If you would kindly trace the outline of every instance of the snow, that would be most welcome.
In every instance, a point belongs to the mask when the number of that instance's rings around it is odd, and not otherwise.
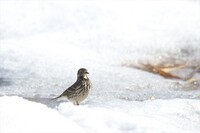
[[[184,133],[198,133],[200,129],[200,106],[199,108],[200,101],[198,100],[183,99],[161,100],[151,100],[140,102],[136,101],[130,102],[124,102],[116,101],[117,104],[110,103],[110,106],[92,104],[79,106],[75,106],[70,103],[62,103],[57,106],[55,110],[48,107],[40,103],[31,102],[24,99],[20,97],[15,96],[9,97],[5,96],[0,98],[0,113],[1,111],[0,120],[0,129],[1,133],[6,132],[22,132],[89,132],[135,132],[139,133],[154,132],[159,132],[166,133],[171,132],[175,133],[179,132]]]
[[[172,79],[166,79],[158,75],[132,68],[126,67],[122,64],[127,64],[132,63],[136,64],[141,61],[148,62],[158,62],[164,58],[171,57],[192,64],[200,64],[200,3],[198,0],[172,1],[163,0],[159,1],[87,1],[50,1],[30,0],[26,1],[22,0],[0,0],[0,133],[13,132],[65,132],[69,131],[80,132],[137,132],[141,133],[160,132],[171,132],[196,133],[200,131],[200,110],[199,106],[200,90],[199,86],[200,74],[198,73],[194,76],[198,80],[197,85],[192,85],[184,81]],[[69,86],[75,82],[77,70],[83,67],[87,68],[90,74],[89,77],[93,84],[93,90],[91,96],[78,107],[66,102],[50,102],[49,99],[59,95]]]
[[[68,131],[79,132],[84,132],[84,129],[79,126],[71,120],[68,119],[59,114],[58,112],[52,109],[46,107],[45,105],[38,103],[31,102],[19,97],[1,97],[0,104],[0,113],[1,111],[0,120],[1,118],[0,125],[0,132],[3,133],[11,132],[15,133],[36,132],[64,132]]]

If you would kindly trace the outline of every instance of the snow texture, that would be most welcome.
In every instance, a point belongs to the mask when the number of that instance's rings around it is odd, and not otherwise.
[[[196,0],[174,1],[163,0],[159,1],[154,0],[148,1],[143,0],[139,1],[71,1],[53,0],[49,1],[31,0],[0,0],[0,117],[0,133],[13,132],[65,132],[69,131],[80,132],[128,132],[149,133],[153,132],[196,133],[200,131],[200,111],[199,107],[200,89],[198,84],[193,86],[184,81],[171,79],[166,79],[158,75],[136,69],[123,66],[123,64],[135,63],[136,64],[140,61],[158,62],[165,58],[171,57],[192,64],[200,64],[200,1]],[[59,95],[73,83],[75,82],[77,70],[83,67],[87,68],[89,72],[89,77],[93,84],[93,91],[89,98],[78,107],[74,106],[70,103],[63,103],[55,101],[50,102],[49,99]],[[195,77],[200,79],[200,75],[198,72]]]
[[[75,106],[70,103],[63,103],[58,106],[55,110],[48,107],[39,103],[31,102],[19,97],[9,97],[5,96],[0,98],[0,129],[1,133],[8,132],[16,133],[31,132],[89,132],[127,132],[146,133],[155,132],[170,133],[168,132],[177,133],[198,133],[200,129],[200,106],[199,108],[200,101],[198,100],[181,99],[165,100],[158,100],[138,102],[139,101],[128,102],[126,101],[122,102],[118,101],[114,104],[110,102],[109,106],[101,105],[97,105],[93,104],[80,106]]]

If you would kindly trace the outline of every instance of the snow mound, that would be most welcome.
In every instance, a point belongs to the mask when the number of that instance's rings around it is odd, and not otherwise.
[[[200,101],[198,100],[181,99],[165,100],[158,100],[139,102],[136,101],[132,102],[128,102],[124,101],[124,103],[116,101],[114,101],[111,103],[107,103],[97,106],[93,104],[82,105],[80,106],[75,106],[70,103],[62,103],[57,106],[55,110],[51,109],[46,106],[39,103],[28,101],[20,97],[9,97],[5,96],[0,98],[0,133],[11,132],[17,132],[15,133],[24,132],[82,132],[116,132],[131,132],[144,133],[157,132],[167,133],[171,132],[175,133],[179,132],[184,133],[198,133],[200,129]]]
[[[20,97],[15,96],[13,97],[8,97],[4,96],[6,97],[0,97],[0,132],[2,133],[6,133],[10,132],[15,133],[38,132],[64,132],[84,132],[84,129],[79,126],[72,121],[67,118],[66,118],[61,115],[56,111],[45,106],[45,105],[28,101]]]

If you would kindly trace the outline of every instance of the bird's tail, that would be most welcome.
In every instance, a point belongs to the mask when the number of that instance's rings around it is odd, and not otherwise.
[[[60,96],[50,99],[50,101],[55,100],[61,97],[62,96]]]

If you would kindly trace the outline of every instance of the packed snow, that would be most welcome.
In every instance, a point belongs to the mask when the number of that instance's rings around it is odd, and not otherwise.
[[[109,105],[89,104],[81,106],[75,106],[70,103],[62,103],[56,107],[56,111],[46,106],[39,103],[31,102],[19,97],[9,97],[5,96],[0,98],[0,113],[1,111],[0,120],[0,129],[1,133],[6,132],[14,132],[18,133],[27,132],[83,132],[131,132],[141,133],[145,132],[154,133],[160,132],[165,133],[173,132],[171,133],[198,133],[200,129],[199,122],[200,124],[200,116],[199,118],[200,110],[200,100],[191,100],[187,99],[181,100],[180,99],[147,101],[142,102],[134,101],[130,102],[124,101],[116,101],[116,104],[110,103]]]
[[[163,0],[159,1],[76,1],[42,1],[36,0],[28,1],[6,0],[0,0],[0,133],[15,132],[98,132],[123,132],[150,133],[154,132],[163,133],[167,132],[178,133],[198,133],[200,130],[200,82],[192,85],[185,81],[172,79],[167,79],[155,74],[122,65],[132,63],[136,64],[141,61],[158,62],[164,58],[171,57],[193,64],[200,63],[200,1],[196,0],[174,1]],[[71,103],[67,102],[50,101],[50,99],[60,94],[76,80],[77,70],[83,67],[87,68],[89,72],[89,77],[93,84],[92,94],[79,106],[75,106]],[[200,81],[200,74],[196,73],[194,77]]]

